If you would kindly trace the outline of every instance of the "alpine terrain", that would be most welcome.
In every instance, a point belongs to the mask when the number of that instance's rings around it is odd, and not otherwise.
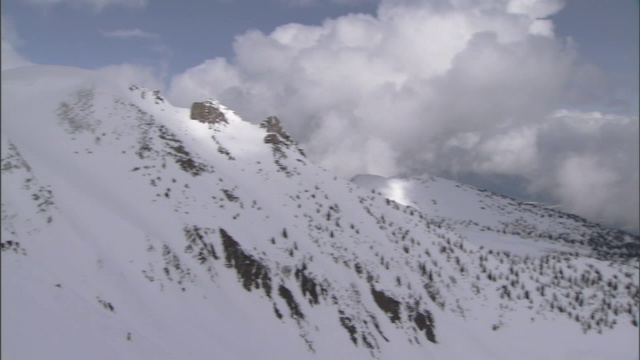
[[[196,99],[191,109],[173,107],[159,92],[133,86],[123,88],[93,71],[65,67],[31,66],[2,72],[2,359],[607,359],[638,359],[639,273],[640,240],[636,236],[590,223],[583,219],[436,177],[403,179],[361,175],[348,182],[312,164],[275,116],[246,122],[215,100]]]

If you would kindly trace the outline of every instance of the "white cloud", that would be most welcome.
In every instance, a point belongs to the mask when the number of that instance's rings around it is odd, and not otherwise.
[[[121,29],[110,31],[100,31],[104,37],[113,38],[128,39],[135,38],[152,39],[160,37],[158,34],[148,32],[135,28],[133,29]]]
[[[69,5],[75,7],[89,7],[98,12],[109,6],[122,6],[132,8],[144,8],[147,4],[147,0],[21,0],[30,4],[43,6],[64,5]]]
[[[553,22],[550,20],[542,19],[538,19],[533,22],[529,28],[529,33],[542,36],[553,37],[554,35],[554,29]]]
[[[239,89],[241,83],[240,76],[237,71],[222,58],[215,58],[188,70],[178,77],[173,78],[171,86],[171,97],[173,103],[186,106],[190,106],[193,101],[205,100],[225,90]],[[201,85],[208,84],[205,86]]]
[[[620,122],[606,115],[597,120],[585,120],[585,113],[568,112],[561,116],[554,112],[558,107],[589,102],[607,95],[598,89],[602,79],[594,68],[578,64],[574,43],[554,37],[552,21],[544,18],[562,9],[563,2],[550,0],[436,0],[427,2],[414,0],[383,0],[376,15],[352,14],[324,21],[320,26],[289,24],[278,27],[268,35],[254,30],[238,36],[234,44],[235,57],[232,62],[217,57],[172,78],[170,93],[171,101],[184,106],[201,99],[216,97],[248,120],[257,122],[272,114],[279,116],[292,134],[305,148],[312,159],[346,177],[359,173],[414,175],[423,173],[442,174],[473,172],[482,176],[511,176],[526,179],[531,191],[554,197],[579,214],[604,214],[609,220],[638,223],[638,192],[630,187],[637,187],[637,152],[638,134],[637,119]],[[590,172],[600,165],[608,175],[590,183],[571,186],[576,165],[587,164]],[[612,209],[600,202],[577,202],[578,194],[594,193],[624,205]],[[612,183],[630,194],[630,200],[622,201],[618,193],[604,188]],[[566,163],[567,159],[580,156],[598,161]]]
[[[561,197],[565,205],[571,209],[582,208],[601,208],[599,205],[607,202],[609,197],[607,193],[603,191],[591,191],[594,189],[613,189],[618,181],[616,174],[601,160],[596,157],[584,155],[574,155],[562,162],[559,168],[557,175],[558,187],[556,191]]]
[[[557,175],[558,186],[554,190],[566,210],[579,213],[587,217],[597,219],[603,219],[620,224],[624,224],[637,228],[638,224],[638,212],[633,209],[637,208],[638,184],[638,178],[637,174],[629,179],[622,178],[623,174],[616,168],[616,164],[611,164],[611,159],[594,155],[575,155],[569,157],[561,163]]]
[[[23,66],[32,65],[32,63],[19,53],[16,49],[16,47],[21,45],[22,42],[16,32],[12,19],[2,14],[1,21],[1,69],[4,70]]]
[[[515,14],[523,14],[535,19],[544,18],[554,14],[561,10],[565,6],[564,1],[556,0],[509,0],[507,7],[508,11]]]
[[[531,177],[531,189],[535,191],[546,191],[551,193],[558,199],[565,209],[593,219],[604,219],[612,223],[628,225],[638,230],[640,219],[640,213],[638,207],[640,174],[638,165],[640,161],[639,122],[637,117],[631,117],[608,115],[595,112],[583,112],[560,110],[549,116],[539,127],[540,131],[538,143],[541,161],[538,175]]]
[[[495,134],[483,142],[477,147],[479,160],[474,163],[476,170],[480,173],[494,173],[510,175],[519,175],[526,174],[532,170],[538,168],[537,147],[537,130],[531,127],[518,127],[508,132]]]
[[[131,85],[137,85],[152,90],[164,90],[163,84],[156,73],[155,70],[149,67],[139,65],[124,63],[126,64],[112,65],[97,69],[96,71],[107,75],[109,79],[117,84],[127,87]]]

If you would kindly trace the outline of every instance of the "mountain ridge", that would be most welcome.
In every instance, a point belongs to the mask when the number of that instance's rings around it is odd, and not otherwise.
[[[457,231],[468,232],[474,227],[481,231],[490,233],[494,236],[511,235],[533,239],[537,241],[544,240],[580,246],[586,251],[594,252],[593,256],[604,258],[615,256],[640,257],[640,242],[638,236],[616,229],[609,228],[589,221],[577,215],[571,214],[522,201],[469,185],[464,185],[451,180],[424,175],[419,177],[405,178],[386,178],[374,175],[357,175],[351,180],[361,186],[375,191],[388,198],[406,206],[411,206],[432,217],[441,219],[453,228],[463,224],[466,228]],[[454,191],[453,187],[459,189],[468,196],[461,196],[455,201],[447,201],[447,196]],[[553,221],[544,221],[545,218]]]

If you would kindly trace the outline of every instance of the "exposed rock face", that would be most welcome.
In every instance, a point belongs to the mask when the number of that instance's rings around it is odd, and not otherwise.
[[[265,143],[273,145],[274,149],[274,152],[282,153],[282,150],[278,147],[283,146],[288,148],[290,145],[294,146],[301,155],[306,157],[306,156],[302,149],[299,148],[294,140],[290,136],[282,126],[280,119],[275,116],[270,116],[260,124],[260,127],[266,130],[268,134],[265,136],[264,141]]]
[[[269,133],[265,139],[265,143],[277,145],[285,143],[286,144],[292,144],[293,141],[287,132],[283,128],[280,120],[275,116],[270,116],[259,125]]]
[[[266,130],[267,134],[264,138],[264,143],[271,144],[274,160],[280,171],[282,171],[290,177],[297,173],[296,171],[288,168],[282,161],[287,158],[287,156],[284,150],[293,147],[298,153],[304,157],[306,156],[302,149],[301,150],[284,129],[279,119],[275,116],[270,116],[260,124],[260,127]],[[304,165],[304,161],[298,160],[301,161]]]
[[[228,125],[228,121],[225,116],[216,106],[214,102],[210,101],[205,101],[203,102],[195,102],[192,104],[190,118],[194,120],[197,120],[203,123],[216,124],[222,122]]]

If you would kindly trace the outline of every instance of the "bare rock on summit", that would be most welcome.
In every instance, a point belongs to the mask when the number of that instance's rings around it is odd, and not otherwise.
[[[260,127],[265,129],[269,134],[265,139],[265,143],[276,144],[282,144],[284,143],[289,144],[293,144],[293,141],[287,132],[283,128],[280,120],[275,116],[270,116],[260,124]]]
[[[191,112],[190,117],[191,119],[200,121],[201,123],[216,124],[221,122],[228,123],[228,121],[225,116],[216,106],[212,101],[205,101],[203,102],[194,102],[191,107]]]

